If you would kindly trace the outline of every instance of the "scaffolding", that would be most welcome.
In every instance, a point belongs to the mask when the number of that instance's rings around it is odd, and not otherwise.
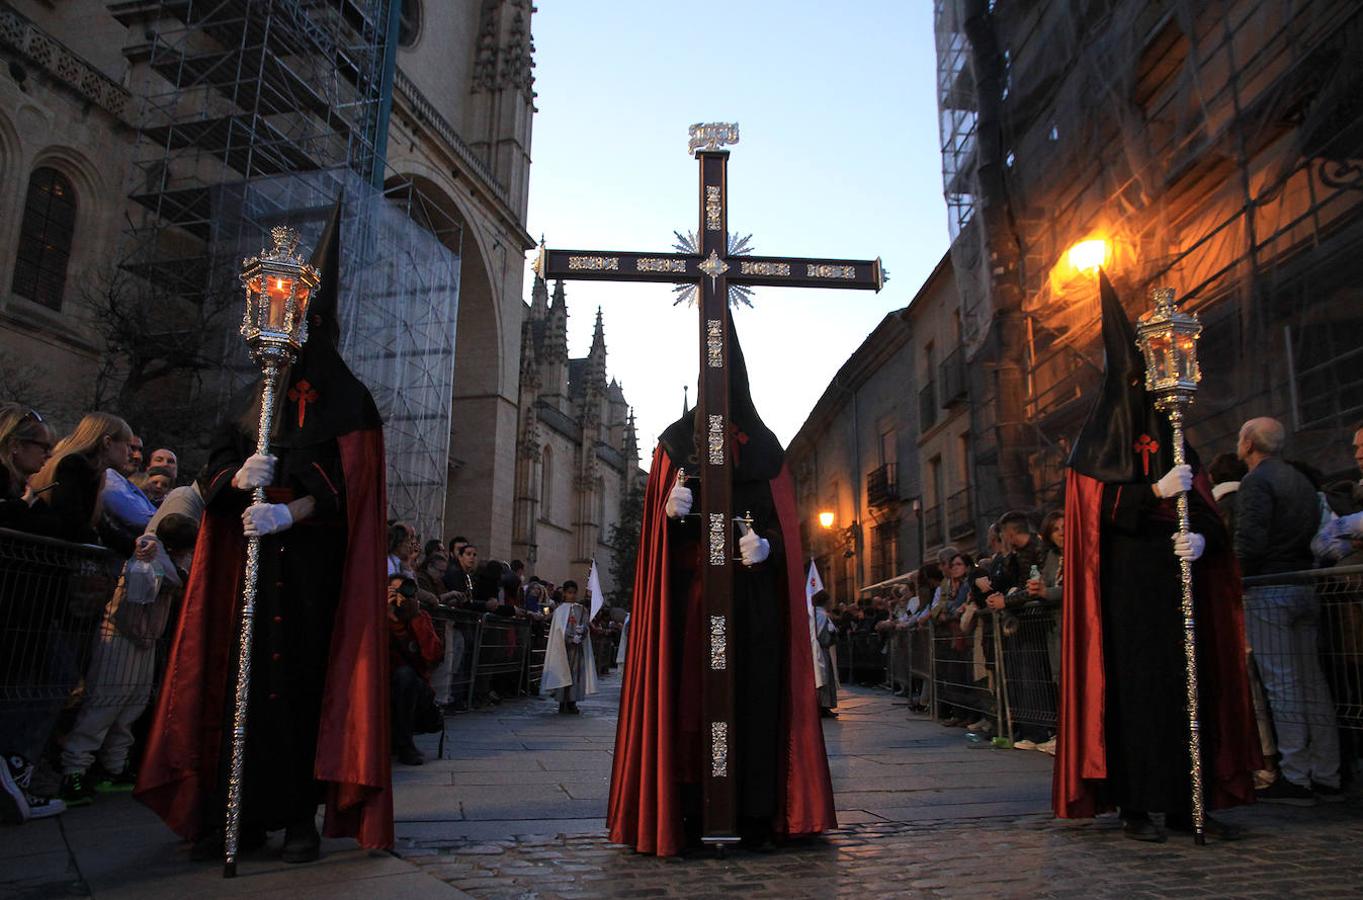
[[[1082,6],[1057,2],[995,4],[982,0],[937,0],[936,15],[943,170],[965,339],[971,358],[977,448],[986,462],[1001,429],[987,365],[995,349],[990,326],[998,313],[988,262],[1001,241],[1018,246],[1027,340],[1025,418],[1028,427],[1032,493],[1039,507],[1057,503],[1070,442],[1082,423],[1102,368],[1097,290],[1091,273],[1075,271],[1065,253],[1077,241],[1095,237],[1107,241],[1105,264],[1133,318],[1144,310],[1149,288],[1170,285],[1203,320],[1203,384],[1193,413],[1191,439],[1205,458],[1232,449],[1239,424],[1254,415],[1275,415],[1296,433],[1290,452],[1336,478],[1350,471],[1346,432],[1363,414],[1363,108],[1363,6],[1344,0],[1225,0],[1219,2],[1104,0]],[[988,65],[1001,88],[1000,159],[981,161],[978,134],[980,65]],[[966,17],[985,15],[968,24],[992,28],[1001,53],[985,61],[971,51]],[[976,211],[990,202],[1007,204],[1006,230],[989,235]],[[1003,196],[981,196],[980,165],[1002,166]],[[981,519],[1002,512],[981,500]]]
[[[134,204],[120,261],[123,268],[220,327],[225,377],[198,387],[186,403],[223,407],[227,395],[252,375],[231,317],[212,314],[238,304],[239,260],[260,250],[270,227],[283,222],[300,229],[306,244],[314,243],[334,201],[343,196],[342,355],[373,394],[385,422],[390,515],[413,521],[424,534],[441,534],[449,444],[461,233],[407,182],[386,170],[385,154],[395,68],[399,0],[123,0],[109,4],[110,13],[134,36],[125,53],[131,63],[138,133],[129,195]]]

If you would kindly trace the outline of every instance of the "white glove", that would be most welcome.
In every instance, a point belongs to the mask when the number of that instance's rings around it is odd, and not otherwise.
[[[232,479],[232,485],[239,490],[249,490],[270,485],[273,481],[276,457],[256,453],[247,458]]]
[[[1206,539],[1200,534],[1191,532],[1186,535],[1178,533],[1173,534],[1174,553],[1178,558],[1193,561],[1197,560],[1203,555],[1206,545]]]
[[[665,508],[666,516],[673,519],[681,519],[691,512],[694,500],[692,490],[677,484],[670,493]]]
[[[767,560],[770,554],[770,545],[767,539],[760,537],[754,530],[747,530],[738,542],[738,546],[744,566],[754,566]]]
[[[244,534],[248,537],[261,537],[286,530],[294,523],[287,504],[256,503],[248,507],[243,513]]]
[[[1190,491],[1194,479],[1190,464],[1172,467],[1155,485],[1155,492],[1159,498],[1171,498],[1180,493]]]

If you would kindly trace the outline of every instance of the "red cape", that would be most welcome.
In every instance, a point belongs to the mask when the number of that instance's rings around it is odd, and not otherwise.
[[[1103,653],[1100,559],[1102,482],[1070,470],[1067,479],[1063,570],[1062,661],[1057,756],[1053,772],[1053,809],[1059,818],[1088,818],[1113,808],[1101,798],[1101,784],[1107,777],[1105,726],[1105,667]],[[1240,574],[1234,555],[1225,550],[1207,554],[1194,565],[1196,613],[1203,742],[1204,797],[1210,809],[1254,802],[1253,771],[1263,766],[1247,678]],[[1194,486],[1212,508],[1217,508],[1205,476],[1199,475]]]
[[[678,470],[660,446],[654,454],[645,497],[640,549],[633,590],[633,602],[607,817],[610,840],[646,853],[668,856],[679,854],[685,846],[679,790],[682,755],[676,685],[683,678],[684,660],[675,657],[669,608],[687,599],[670,597],[668,578],[668,531],[664,507]],[[770,484],[784,543],[785,568],[778,576],[777,594],[787,598],[783,627],[786,639],[780,703],[784,752],[778,758],[778,811],[772,829],[783,838],[814,834],[837,827],[831,782],[815,692],[801,565],[802,556],[793,486],[785,468]]]
[[[385,578],[386,506],[382,432],[368,429],[337,438],[345,480],[348,545],[323,700],[314,776],[326,784],[325,835],[355,838],[365,848],[390,848],[393,842],[389,715],[390,693]],[[246,544],[239,521],[208,513],[203,519],[182,611],[143,764],[134,796],[158,814],[175,832],[190,841],[202,835],[205,798],[216,788],[226,712],[235,676],[230,649],[238,642],[240,589]]]

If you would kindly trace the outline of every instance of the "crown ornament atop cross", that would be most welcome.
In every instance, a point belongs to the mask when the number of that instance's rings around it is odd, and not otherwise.
[[[689,133],[688,153],[693,155],[699,150],[715,151],[726,145],[733,145],[739,143],[739,124],[735,123],[696,123],[690,126]]]

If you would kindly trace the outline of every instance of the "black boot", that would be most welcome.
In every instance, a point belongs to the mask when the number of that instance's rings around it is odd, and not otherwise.
[[[1123,832],[1127,838],[1138,841],[1162,843],[1167,839],[1165,833],[1149,817],[1148,813],[1141,811],[1121,810],[1121,818],[1123,822]]]
[[[290,863],[304,863],[317,860],[320,855],[320,838],[313,817],[287,825],[282,855],[283,861]]]

